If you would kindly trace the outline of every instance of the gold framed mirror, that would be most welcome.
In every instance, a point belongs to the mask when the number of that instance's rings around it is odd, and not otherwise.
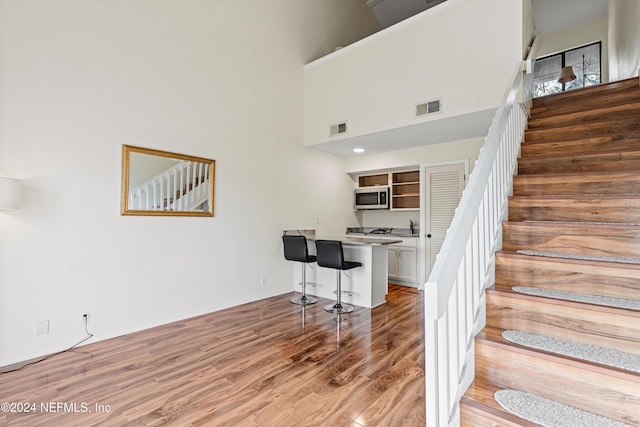
[[[213,216],[214,198],[215,160],[152,149],[123,145],[122,157],[121,215],[156,216]]]

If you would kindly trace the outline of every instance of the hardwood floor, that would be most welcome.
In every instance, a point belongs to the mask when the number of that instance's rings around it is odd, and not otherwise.
[[[0,426],[161,426],[425,426],[425,408],[423,294],[415,289],[390,285],[386,304],[372,310],[360,308],[340,318],[322,309],[330,300],[320,299],[316,305],[302,307],[289,303],[291,293],[89,345],[58,355],[25,369],[0,375],[0,402],[35,403],[32,413],[0,413]]]

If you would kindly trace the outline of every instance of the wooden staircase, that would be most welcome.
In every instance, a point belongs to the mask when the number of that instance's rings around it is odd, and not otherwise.
[[[496,278],[494,286],[487,290],[487,325],[475,340],[476,379],[461,401],[461,424],[472,426],[532,426],[537,425],[505,410],[495,401],[494,392],[503,389],[521,390],[629,425],[640,426],[640,373],[510,342],[501,335],[506,330],[524,331],[640,355],[640,310],[521,293],[513,288],[522,287],[640,301],[640,89],[638,78],[627,80],[535,99],[518,164],[518,175],[514,177],[513,197],[509,201],[509,220],[503,224],[503,248],[496,256]]]

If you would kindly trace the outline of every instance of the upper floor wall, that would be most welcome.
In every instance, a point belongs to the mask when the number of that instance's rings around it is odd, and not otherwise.
[[[609,61],[610,75],[612,81],[625,79],[638,76],[640,67],[640,2],[636,1],[620,0],[609,0],[609,24],[608,28],[609,42]]]
[[[444,3],[306,65],[304,72],[304,145],[310,146],[347,138],[490,110],[497,108],[516,65],[523,57],[523,39],[528,31],[523,17],[526,13],[524,5],[529,1],[482,0],[449,0]],[[416,118],[416,105],[437,99],[441,101],[441,112]],[[347,133],[330,138],[330,126],[347,122]]]

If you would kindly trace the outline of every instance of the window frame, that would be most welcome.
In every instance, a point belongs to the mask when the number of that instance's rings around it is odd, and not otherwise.
[[[598,84],[602,84],[602,41],[598,41],[596,42],[590,43],[576,47],[560,52],[544,56],[536,59],[536,61],[543,60],[555,57],[560,55],[561,61],[561,69],[566,66],[566,54],[574,51],[597,45],[598,47],[598,55],[599,59],[598,64],[598,74],[599,80]],[[561,93],[567,91],[566,86],[569,83],[561,83]],[[541,97],[551,95],[546,93],[545,95],[541,95]],[[535,78],[535,70],[534,72],[534,80]],[[576,90],[577,88],[570,90]]]

